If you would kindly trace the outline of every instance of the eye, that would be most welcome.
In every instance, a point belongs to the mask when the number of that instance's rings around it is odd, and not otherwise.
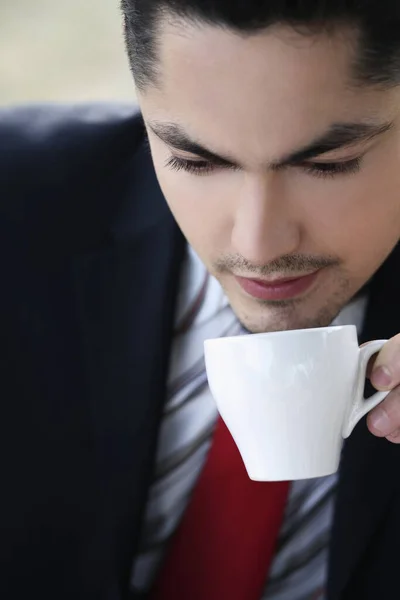
[[[209,161],[205,160],[192,160],[180,158],[175,156],[172,156],[166,161],[165,166],[173,170],[178,171],[185,171],[192,174],[199,175],[205,175],[210,174],[222,168],[236,170],[236,167],[233,165],[216,165]]]
[[[361,158],[359,157],[345,162],[329,163],[305,163],[301,166],[306,172],[316,177],[327,178],[339,175],[354,174],[360,171],[361,165]]]
[[[315,177],[327,178],[331,178],[339,175],[352,174],[359,172],[361,165],[361,158],[360,157],[345,162],[329,163],[305,163],[301,166],[306,172]],[[172,155],[166,162],[165,166],[176,171],[183,171],[197,175],[205,175],[210,174],[222,168],[234,170],[238,170],[235,165],[218,165],[206,160],[193,160],[180,158]]]

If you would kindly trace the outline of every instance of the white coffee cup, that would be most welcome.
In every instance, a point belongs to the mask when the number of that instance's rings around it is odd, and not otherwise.
[[[378,392],[366,401],[363,396],[367,365],[370,357],[381,349],[386,340],[373,341],[359,349],[355,326],[346,326],[286,331],[207,340],[205,344],[205,358],[209,385],[219,411],[238,447],[250,478],[257,481],[272,481],[306,479],[332,474],[338,470],[343,439],[348,437],[359,420],[386,397],[387,392]]]

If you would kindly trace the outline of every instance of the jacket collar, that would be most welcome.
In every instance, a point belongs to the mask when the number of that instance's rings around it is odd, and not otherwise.
[[[151,167],[151,162],[146,149],[142,147],[128,166],[131,185],[126,187],[118,217],[114,222],[106,247],[99,251],[88,253],[75,260],[74,270],[82,333],[88,396],[99,471],[106,485],[101,503],[101,513],[99,517],[110,531],[110,556],[115,556],[121,590],[128,590],[133,557],[136,553],[141,520],[151,479],[159,425],[164,401],[175,303],[178,289],[180,267],[184,252],[184,241],[167,207]]]

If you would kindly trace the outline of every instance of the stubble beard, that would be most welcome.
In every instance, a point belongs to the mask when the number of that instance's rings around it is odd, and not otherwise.
[[[334,320],[351,299],[356,292],[352,292],[348,280],[342,279],[335,291],[326,299],[324,303],[313,311],[311,306],[307,310],[307,303],[312,304],[312,297],[280,301],[266,301],[251,299],[254,306],[254,311],[239,302],[232,301],[231,306],[243,327],[250,333],[263,333],[279,331],[325,327],[330,326]]]

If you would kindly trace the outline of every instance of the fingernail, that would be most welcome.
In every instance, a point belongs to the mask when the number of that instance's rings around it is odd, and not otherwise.
[[[393,425],[390,420],[385,410],[378,408],[370,415],[370,422],[373,428],[379,432],[384,435],[389,435],[393,430]]]
[[[380,366],[374,370],[371,377],[372,384],[377,386],[381,388],[386,388],[390,386],[392,379],[391,375],[388,369],[384,366]]]

